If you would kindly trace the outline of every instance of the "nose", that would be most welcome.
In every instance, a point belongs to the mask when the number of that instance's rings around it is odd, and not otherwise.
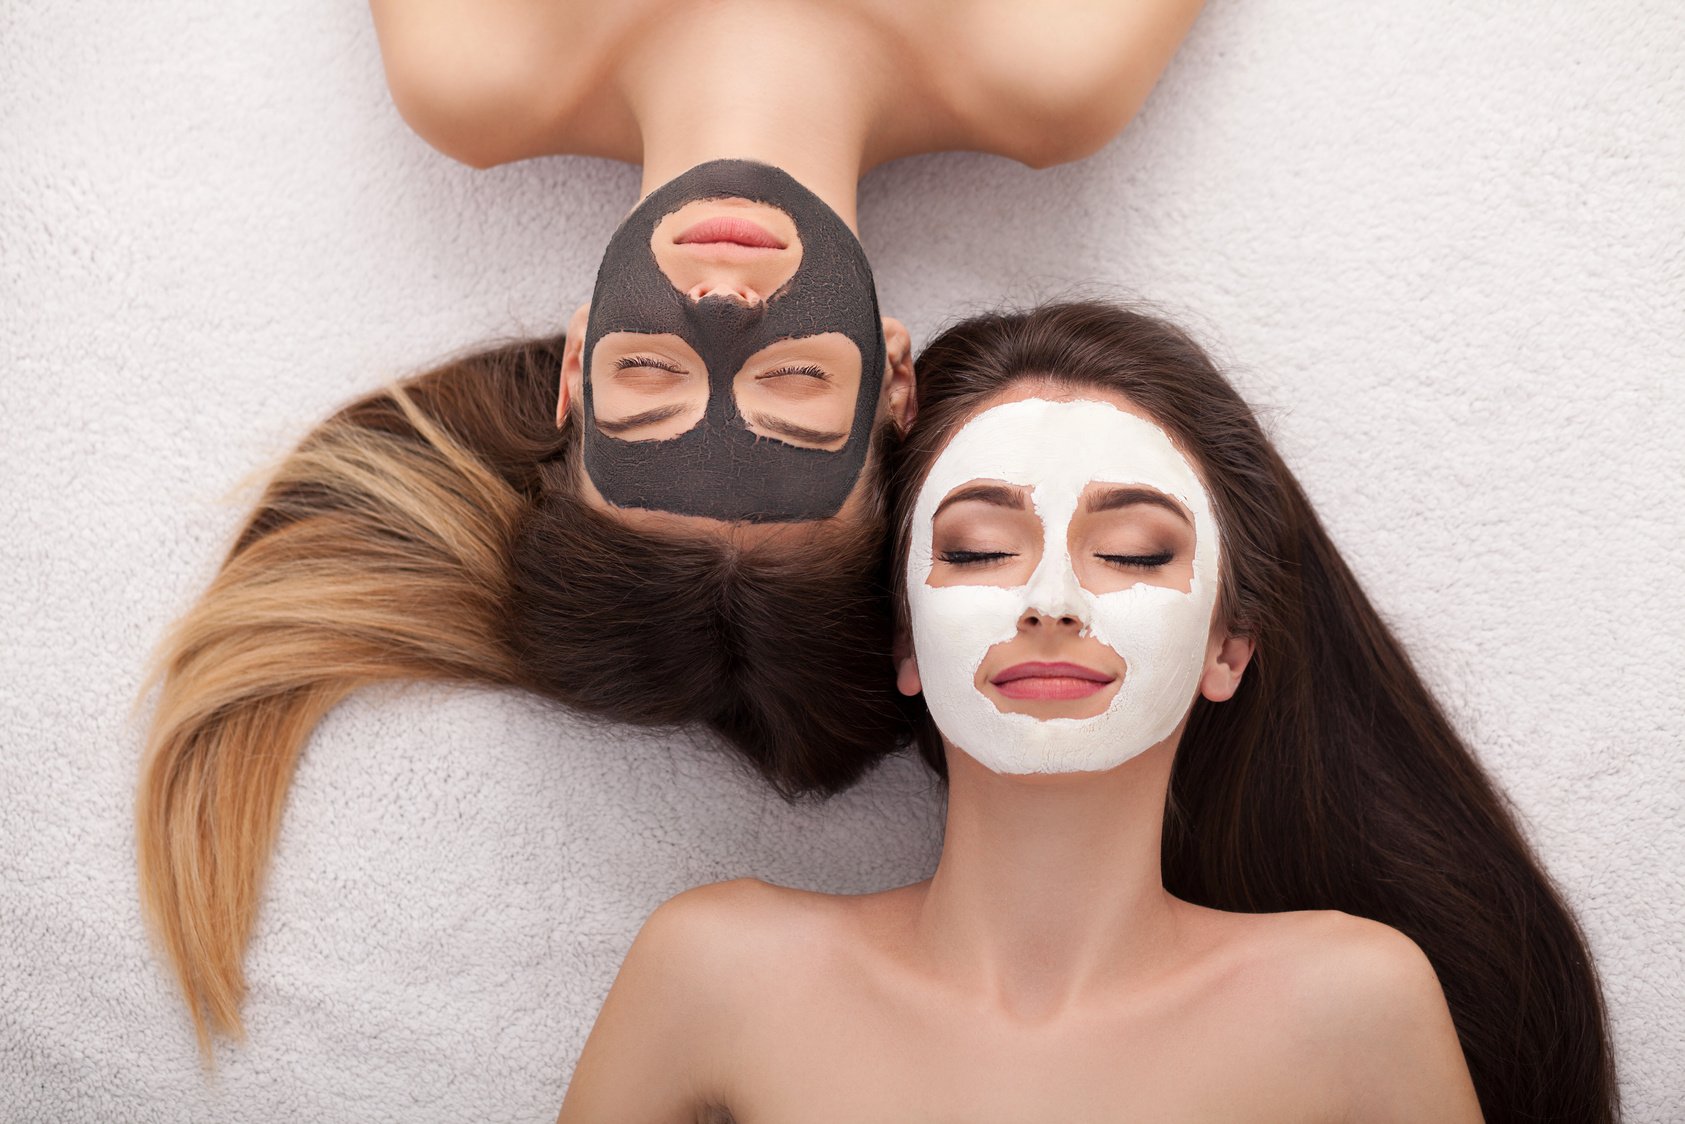
[[[1032,607],[1025,610],[1017,623],[1020,630],[1039,630],[1043,628],[1066,628],[1081,631],[1085,624],[1080,616],[1074,613],[1056,614]]]
[[[726,298],[749,308],[762,303],[763,298],[752,286],[737,280],[726,279],[717,281],[702,281],[688,289],[687,296],[693,301],[698,302],[708,297]]]
[[[1045,557],[1032,578],[1026,591],[1027,606],[1019,621],[1020,627],[1038,627],[1044,624],[1086,626],[1087,609],[1086,600],[1068,559],[1062,551]]]

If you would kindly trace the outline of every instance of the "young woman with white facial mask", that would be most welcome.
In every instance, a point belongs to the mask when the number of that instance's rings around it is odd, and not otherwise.
[[[918,152],[971,148],[1042,166],[1083,157],[1121,130],[1138,109],[1200,9],[1199,0],[1037,7],[868,0],[615,1],[375,0],[372,14],[396,109],[437,149],[480,168],[546,154],[594,155],[643,164],[642,190],[604,253],[592,298],[555,334],[477,352],[350,404],[312,432],[276,473],[213,583],[164,643],[136,819],[143,897],[201,1033],[239,1031],[243,956],[293,768],[315,723],[346,694],[369,683],[420,678],[521,687],[590,713],[638,725],[704,725],[783,795],[842,790],[908,732],[889,672],[890,606],[884,587],[884,466],[911,412],[911,345],[903,325],[879,313],[872,274],[854,230],[857,179],[875,164]]]
[[[581,1056],[560,1120],[1042,1121],[1615,1121],[1618,1109],[1603,999],[1582,934],[1497,793],[1365,597],[1249,409],[1191,340],[1164,321],[1092,303],[972,319],[949,330],[919,357],[919,414],[894,475],[896,566],[902,601],[899,689],[926,704],[918,750],[949,786],[944,850],[932,879],[876,894],[834,897],[741,880],[687,891],[656,910],[632,947]]]

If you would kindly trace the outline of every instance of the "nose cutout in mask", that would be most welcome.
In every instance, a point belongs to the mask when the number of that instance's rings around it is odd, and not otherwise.
[[[778,168],[743,160],[719,160],[694,167],[650,194],[617,229],[602,259],[588,319],[584,349],[584,465],[596,488],[610,504],[734,521],[791,522],[835,516],[857,483],[865,462],[880,395],[885,348],[871,270],[854,232],[820,199]],[[695,200],[742,198],[778,208],[794,222],[803,251],[792,278],[765,300],[748,303],[724,291],[695,300],[673,286],[650,249],[653,231],[662,218]],[[840,332],[860,352],[861,376],[846,439],[839,450],[804,448],[758,435],[749,428],[733,394],[732,379],[752,356],[776,341]],[[596,423],[591,357],[600,339],[613,332],[677,335],[687,342],[707,366],[708,400],[701,421],[680,435],[660,441],[623,441],[601,431]]]
[[[1082,634],[1088,634],[1093,615],[1093,608],[1088,599],[1092,596],[1082,589],[1069,557],[1068,547],[1061,543],[1048,545],[1026,588],[1025,597],[1028,612],[1039,613],[1055,620],[1067,617],[1076,619],[1082,626]]]
[[[960,428],[934,463],[915,501],[907,580],[914,649],[926,704],[947,740],[996,772],[1014,774],[1090,771],[1113,768],[1169,737],[1190,709],[1198,688],[1216,598],[1220,541],[1210,502],[1192,466],[1158,426],[1105,402],[1031,399],[990,408]],[[1191,578],[1185,590],[1140,582],[1098,594],[1082,586],[1072,565],[1068,535],[1083,492],[1092,483],[1144,486],[1174,499],[1191,515],[1195,539]],[[1126,671],[1105,712],[1089,718],[1045,718],[1003,710],[976,681],[989,651],[1015,639],[1028,613],[1078,619],[1082,632],[1110,648]],[[931,585],[934,515],[940,503],[957,489],[981,479],[1028,489],[1042,532],[1041,560],[1022,586],[971,584]]]

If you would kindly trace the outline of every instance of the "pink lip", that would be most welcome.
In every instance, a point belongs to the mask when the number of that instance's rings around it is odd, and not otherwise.
[[[749,248],[783,250],[787,244],[759,225],[743,218],[722,216],[703,220],[686,229],[675,238],[675,244],[732,244]]]
[[[1016,699],[1076,699],[1088,697],[1115,681],[1116,677],[1080,665],[1061,663],[1027,662],[1012,666],[996,674],[990,681],[1006,697]]]

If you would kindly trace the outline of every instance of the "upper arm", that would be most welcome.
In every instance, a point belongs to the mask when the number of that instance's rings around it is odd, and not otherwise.
[[[1351,1120],[1371,1122],[1432,1120],[1452,1124],[1482,1121],[1482,1114],[1452,1018],[1434,968],[1419,946],[1404,933],[1378,922],[1337,914],[1338,937],[1322,962],[1325,1024],[1338,1055],[1337,1069]]]
[[[676,896],[654,910],[633,942],[584,1047],[561,1108],[558,1124],[692,1123],[701,1107],[722,1098],[725,1075],[721,1068],[742,1011],[742,956],[735,936],[742,927],[744,899],[754,896],[756,884],[740,880],[692,889]]]

